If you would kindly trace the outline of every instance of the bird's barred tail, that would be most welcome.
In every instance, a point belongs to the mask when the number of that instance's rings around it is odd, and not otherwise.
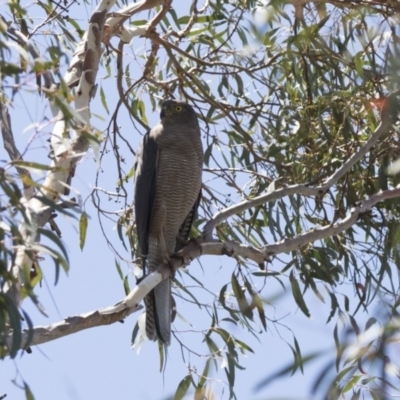
[[[145,297],[146,315],[146,335],[151,340],[156,340],[158,337],[164,345],[169,346],[171,339],[171,279],[166,279],[160,283]]]
[[[154,289],[154,304],[155,324],[157,335],[164,345],[169,345],[171,340],[171,279],[169,278],[159,283]]]
[[[153,341],[156,340],[155,314],[154,309],[154,291],[152,290],[144,299],[144,301],[146,309],[146,334],[148,338],[148,339]]]

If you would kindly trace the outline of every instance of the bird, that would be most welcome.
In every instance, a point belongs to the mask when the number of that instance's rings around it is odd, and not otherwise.
[[[134,204],[138,244],[142,259],[143,275],[155,271],[171,271],[170,256],[180,250],[188,239],[201,197],[203,151],[199,123],[196,113],[190,105],[182,101],[174,100],[166,100],[161,104],[160,122],[144,135],[136,155]],[[171,341],[171,282],[173,278],[169,277],[158,284],[144,299],[146,310],[146,336],[153,341],[158,339],[167,347]]]

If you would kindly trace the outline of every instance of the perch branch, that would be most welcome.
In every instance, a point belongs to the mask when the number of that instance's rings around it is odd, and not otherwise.
[[[232,242],[210,241],[202,241],[205,239],[201,237],[200,244],[201,248],[189,247],[190,244],[181,250],[177,255],[181,255],[183,262],[174,257],[174,267],[181,267],[184,263],[201,255],[223,255],[238,256],[250,259],[259,264],[266,260],[271,256],[292,251],[303,247],[313,242],[337,235],[351,227],[357,220],[361,214],[368,212],[372,209],[374,205],[385,200],[400,197],[400,184],[397,188],[376,193],[352,208],[346,217],[338,222],[301,234],[291,238],[287,238],[279,242],[257,249]]]
[[[250,259],[258,264],[263,264],[270,256],[299,249],[318,240],[337,235],[351,227],[363,213],[369,212],[375,204],[385,200],[400,197],[400,187],[380,192],[373,195],[352,208],[349,214],[339,222],[305,233],[259,249],[233,242],[210,241],[212,242],[191,241],[175,255],[171,256],[171,262],[175,269],[187,266],[193,260],[203,255],[225,255],[233,257],[241,257]],[[153,272],[147,276],[120,302],[113,306],[72,317],[67,318],[59,322],[44,326],[34,327],[32,331],[24,330],[20,349],[41,344],[87,329],[103,325],[109,325],[118,321],[141,309],[140,302],[155,286],[168,277],[168,273],[163,275],[158,272]],[[13,334],[9,334],[7,340],[8,348],[11,348]],[[28,343],[29,336],[33,339]]]

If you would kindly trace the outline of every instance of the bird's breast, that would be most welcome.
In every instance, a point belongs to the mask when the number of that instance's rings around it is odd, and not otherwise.
[[[196,201],[201,185],[201,179],[202,169],[198,159],[203,155],[194,151],[190,154],[184,154],[180,151],[169,151],[161,149],[159,155],[157,168],[155,201],[152,218],[150,222],[150,236],[156,237],[163,233],[165,242],[169,251],[173,253],[176,243],[176,239],[181,225]]]

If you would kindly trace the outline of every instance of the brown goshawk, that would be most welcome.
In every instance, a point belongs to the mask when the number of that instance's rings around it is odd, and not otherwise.
[[[170,255],[178,251],[189,235],[201,195],[201,188],[203,153],[198,120],[194,109],[188,104],[173,100],[167,100],[162,105],[161,122],[145,135],[137,153],[135,196],[135,210],[137,231],[143,270],[147,267],[149,272],[170,268],[168,263]],[[164,345],[169,345],[171,338],[171,277],[159,283],[145,298],[146,312],[146,334],[150,340],[160,339]]]

